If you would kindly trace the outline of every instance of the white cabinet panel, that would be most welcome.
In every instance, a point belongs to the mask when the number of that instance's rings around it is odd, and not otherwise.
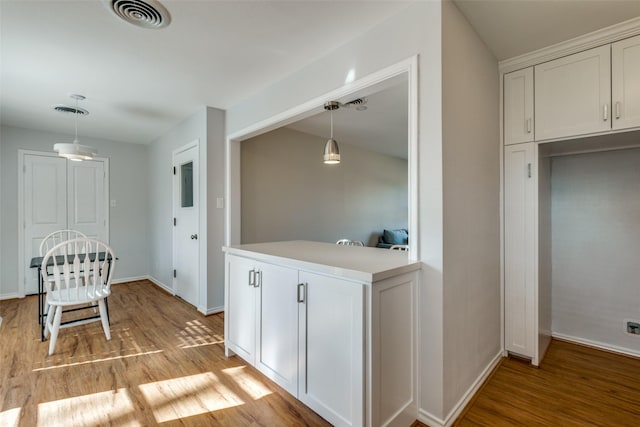
[[[258,369],[294,396],[298,396],[298,302],[296,297],[298,282],[298,270],[262,263],[256,265],[259,270],[259,289],[257,350],[256,365]]]
[[[300,310],[300,374],[299,399],[336,426],[363,426],[364,391],[363,338],[363,285],[307,272],[300,272],[299,279],[306,287],[304,310]]]
[[[613,129],[621,129],[640,126],[640,36],[637,36],[612,44],[612,95],[613,117],[612,125]]]
[[[504,165],[504,264],[505,332],[505,349],[521,355],[534,358],[535,354],[535,342],[537,331],[535,324],[536,320],[535,285],[535,250],[536,196],[534,143],[505,146]]]
[[[537,141],[611,130],[611,94],[610,45],[606,45],[535,66],[535,133]]]
[[[228,305],[225,311],[226,337],[226,344],[230,349],[251,364],[255,364],[256,316],[256,293],[254,284],[255,276],[255,262],[241,257],[227,256],[227,301]]]
[[[526,142],[530,142],[534,140],[534,119],[533,115],[534,111],[534,101],[533,66],[525,69],[517,71],[504,75],[504,145]]]

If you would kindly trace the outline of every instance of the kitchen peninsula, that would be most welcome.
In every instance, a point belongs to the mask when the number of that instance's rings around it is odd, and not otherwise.
[[[418,273],[421,267],[419,262],[409,261],[407,252],[306,241],[249,244],[225,247],[225,343],[227,355],[237,354],[333,424],[339,426],[410,425],[416,418],[416,326]]]

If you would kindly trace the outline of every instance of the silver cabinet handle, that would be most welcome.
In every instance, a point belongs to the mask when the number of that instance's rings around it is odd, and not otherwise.
[[[619,101],[615,103],[615,111],[616,119],[620,119],[621,115],[621,104]]]
[[[606,121],[608,120],[608,104],[604,104],[603,109],[603,120]]]
[[[255,287],[256,275],[256,273],[255,269],[253,269],[249,271],[249,286],[251,286]]]
[[[528,177],[531,178],[532,174],[532,167],[531,163],[528,163],[527,165],[527,169]]]
[[[300,283],[297,287],[297,302],[299,303],[303,303],[305,302],[306,292],[305,285],[304,283]]]
[[[256,271],[255,275],[256,277],[256,279],[253,286],[257,288],[261,286],[262,282],[262,272],[260,271]]]
[[[526,121],[526,129],[527,133],[531,133],[532,129],[532,119],[530,118],[529,117]]]

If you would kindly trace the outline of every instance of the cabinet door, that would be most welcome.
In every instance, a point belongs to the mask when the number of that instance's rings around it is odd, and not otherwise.
[[[335,426],[361,426],[364,422],[364,357],[363,310],[364,286],[359,284],[306,272],[299,272],[299,279],[305,286],[304,302],[300,309],[299,388],[299,399]]]
[[[640,126],[640,36],[637,36],[612,44],[612,95],[613,117],[612,127],[615,129],[620,129]]]
[[[534,107],[533,95],[533,66],[525,69],[517,71],[504,75],[504,145],[526,142],[530,142],[534,140],[534,135],[533,131],[534,125],[533,111]]]
[[[535,292],[535,224],[537,217],[535,213],[536,198],[534,143],[505,146],[504,167],[504,280],[505,315],[505,349],[523,356],[534,357],[534,342],[537,332],[535,328],[536,315]]]
[[[251,364],[255,365],[256,319],[256,310],[255,301],[256,289],[253,284],[258,279],[254,279],[256,270],[254,261],[245,258],[227,255],[227,305],[225,315],[226,333],[225,342],[227,347]]]
[[[610,46],[606,45],[535,66],[535,135],[537,141],[548,139],[579,135],[611,130],[611,113]]]
[[[297,270],[268,264],[261,263],[257,266],[259,270],[258,289],[258,325],[256,367],[268,377],[274,381],[294,396],[298,396],[298,307],[297,296],[298,274]]]

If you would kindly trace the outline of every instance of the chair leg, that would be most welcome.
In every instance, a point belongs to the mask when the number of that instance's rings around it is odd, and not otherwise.
[[[110,329],[107,311],[106,310],[105,302],[104,298],[99,300],[99,308],[102,325],[105,333],[106,339],[109,340],[111,339]]]
[[[51,305],[48,306],[48,311],[45,323],[44,336],[45,340],[47,338],[51,330],[51,326],[53,322],[53,318],[54,314],[55,306]]]
[[[52,326],[50,342],[49,349],[49,355],[53,354],[59,331],[60,327],[62,313],[63,309],[62,306],[55,306],[55,314]]]

